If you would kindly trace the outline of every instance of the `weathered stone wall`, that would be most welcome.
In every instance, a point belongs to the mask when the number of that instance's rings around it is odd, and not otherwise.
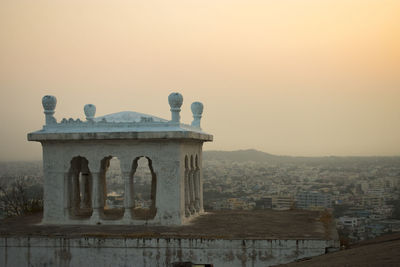
[[[201,169],[201,154],[202,142],[188,142],[167,140],[161,141],[110,140],[102,142],[101,147],[95,141],[44,142],[43,147],[44,177],[44,209],[43,224],[63,224],[67,223],[82,224],[97,224],[91,220],[71,220],[68,213],[69,194],[68,189],[68,172],[71,160],[75,157],[80,156],[88,160],[89,169],[96,180],[100,169],[100,163],[103,158],[110,156],[119,157],[122,172],[129,172],[136,157],[144,156],[151,159],[153,168],[157,177],[156,196],[156,205],[157,213],[154,219],[146,221],[139,221],[129,220],[125,221],[97,220],[103,224],[143,224],[180,225],[188,220],[184,215],[184,155],[191,155],[198,156]],[[93,192],[93,196],[97,193]]]
[[[0,237],[0,265],[5,267],[24,266],[139,266],[147,267],[168,266],[172,263],[189,261],[196,263],[213,264],[218,267],[231,266],[268,266],[290,262],[299,259],[324,254],[327,248],[336,246],[334,241],[324,240],[233,240],[211,239],[177,239],[155,238],[101,238],[97,237],[83,238],[47,237]]]

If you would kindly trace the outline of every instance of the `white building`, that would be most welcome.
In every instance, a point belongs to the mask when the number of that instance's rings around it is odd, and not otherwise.
[[[296,195],[296,204],[297,208],[304,209],[324,208],[328,208],[332,207],[332,203],[331,196],[330,194],[323,193],[312,191],[304,191],[306,192],[301,192]]]
[[[290,195],[279,195],[275,196],[272,196],[272,209],[275,210],[288,210],[294,208],[294,198]]]
[[[358,218],[354,217],[342,216],[344,217],[340,217],[339,220],[340,224],[344,226],[345,227],[349,227],[353,228],[359,225],[359,221]]]
[[[122,112],[95,118],[96,107],[91,104],[85,105],[84,110],[87,120],[63,119],[58,123],[54,115],[57,100],[54,96],[45,96],[42,101],[47,124],[41,130],[28,134],[28,140],[41,142],[43,149],[44,181],[44,208],[43,223],[48,224],[136,224],[181,225],[203,212],[202,167],[202,143],[208,141],[212,141],[213,137],[200,129],[200,122],[204,106],[199,102],[192,103],[193,122],[189,125],[180,122],[180,113],[183,97],[178,93],[172,93],[168,99],[171,111],[171,121],[152,116],[135,112]],[[152,178],[151,185],[151,204],[149,209],[135,209],[133,183],[140,157],[147,159]],[[119,158],[121,174],[125,184],[124,197],[124,207],[120,209],[109,209],[106,204],[107,180],[111,158]]]
[[[214,138],[200,129],[200,121],[203,105],[197,101],[191,105],[194,119],[191,125],[181,124],[179,114],[183,99],[179,93],[169,95],[172,117],[169,121],[156,117],[134,112],[118,113],[95,118],[95,105],[85,105],[86,121],[67,119],[57,122],[54,116],[56,101],[54,96],[44,96],[43,101],[46,117],[46,124],[42,130],[28,134],[28,140],[41,142],[43,147],[44,181],[44,211],[42,224],[59,224],[45,227],[38,222],[42,218],[36,217],[37,221],[18,219],[14,225],[0,223],[0,266],[6,266],[152,266],[172,266],[190,262],[192,266],[211,264],[215,266],[272,266],[323,254],[339,248],[338,234],[330,226],[326,227],[315,212],[294,210],[278,212],[269,210],[232,210],[203,213],[202,171],[202,144]],[[115,193],[113,204],[123,196],[123,207],[106,207],[107,180],[111,168],[124,182],[123,192]],[[135,197],[134,181],[140,180],[140,158],[148,162],[148,178],[151,195],[149,203]],[[293,205],[293,197],[280,195],[274,202],[279,209],[290,209]],[[247,200],[232,198],[229,207],[251,207]],[[118,157],[120,168],[109,166]]]

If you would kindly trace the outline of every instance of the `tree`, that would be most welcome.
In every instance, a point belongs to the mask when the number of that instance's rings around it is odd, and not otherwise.
[[[18,179],[8,187],[4,185],[0,185],[0,209],[1,213],[7,217],[18,216],[32,212],[42,210],[43,206],[43,191],[35,186],[28,187],[22,179]]]
[[[333,208],[334,209],[333,211],[333,215],[336,219],[337,218],[344,216],[346,211],[350,209],[351,205],[346,204],[342,204],[340,205],[334,205]]]

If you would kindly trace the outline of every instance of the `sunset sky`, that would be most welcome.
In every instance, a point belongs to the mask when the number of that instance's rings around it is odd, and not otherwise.
[[[183,122],[191,123],[190,103],[200,100],[205,106],[202,122],[203,129],[214,135],[214,142],[205,144],[204,150],[231,150],[253,148],[273,154],[311,156],[342,155],[400,155],[400,0],[288,0],[274,1],[262,0],[140,1],[117,0],[109,1],[44,1],[0,0],[0,160],[22,160],[41,159],[41,144],[26,141],[26,133],[41,129],[44,119],[41,97],[47,94],[55,95],[58,100],[55,116],[58,120],[71,117],[84,119],[83,106],[88,103],[96,104],[98,116],[128,110],[150,114],[169,119],[170,114],[167,96],[175,90],[183,95],[184,101],[181,114]]]

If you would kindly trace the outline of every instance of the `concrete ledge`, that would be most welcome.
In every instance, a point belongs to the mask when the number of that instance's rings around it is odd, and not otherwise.
[[[323,240],[232,240],[210,239],[197,239],[177,238],[173,239],[163,238],[105,238],[95,237],[67,238],[58,236],[52,237],[0,237],[0,264],[5,267],[10,266],[144,266],[170,266],[175,262],[190,262],[204,264],[214,264],[214,266],[268,266],[286,263],[301,259],[324,254],[327,247],[331,245],[329,241]]]
[[[305,240],[309,239],[314,240],[339,240],[333,223],[326,224],[320,220],[321,213],[314,211],[292,210],[294,211],[280,211],[266,210],[264,211],[229,211],[209,212],[194,218],[188,224],[180,226],[125,225],[84,225],[77,223],[71,221],[71,225],[41,225],[42,214],[38,214],[22,217],[11,218],[0,221],[0,237],[32,235],[39,236],[48,236],[61,235],[67,237],[79,237],[96,236],[98,233],[100,237],[159,238],[226,239],[284,239]]]
[[[321,222],[321,213],[308,211],[225,211],[205,214],[193,219],[188,225],[181,226],[117,225],[40,225],[41,213],[20,218],[11,218],[0,221],[0,266],[168,266],[175,262],[189,262],[219,266],[269,266],[287,263],[300,259],[324,254],[328,251],[340,247],[333,225]]]
[[[183,139],[205,141],[212,141],[214,136],[204,133],[195,132],[187,131],[173,131],[151,132],[136,132],[132,131],[126,132],[97,132],[89,133],[91,132],[73,133],[54,133],[42,132],[38,131],[38,132],[29,133],[27,137],[29,141],[37,141],[41,142],[46,141],[57,141],[80,140],[143,140],[166,139]]]

